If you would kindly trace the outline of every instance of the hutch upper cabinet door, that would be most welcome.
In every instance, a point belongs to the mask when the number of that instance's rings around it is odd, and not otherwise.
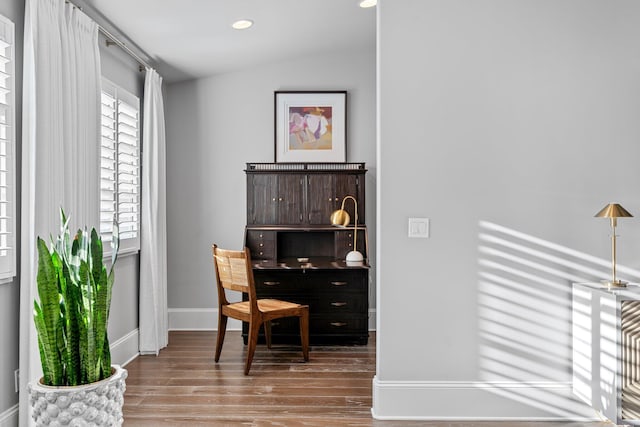
[[[299,174],[283,174],[278,177],[278,188],[279,194],[277,200],[277,221],[273,222],[276,224],[291,225],[300,224],[304,222],[304,189],[305,175]]]
[[[308,218],[309,224],[316,225],[330,225],[330,217],[333,211],[340,208],[343,198],[348,195],[353,196],[358,202],[358,222],[364,225],[364,186],[360,185],[361,176],[353,174],[309,174],[308,177],[307,193],[308,197]],[[350,214],[352,224],[355,221],[354,210],[354,204],[352,200],[345,201],[345,210]]]
[[[247,223],[264,225],[268,224],[291,225],[302,224],[304,217],[304,184],[305,176],[301,174],[277,174],[266,173],[248,175],[247,200]]]

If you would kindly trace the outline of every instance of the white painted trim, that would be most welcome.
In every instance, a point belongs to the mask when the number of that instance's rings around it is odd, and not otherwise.
[[[582,421],[603,421],[601,417],[590,407],[573,396],[571,382],[473,381],[469,382],[447,381],[380,381],[376,375],[373,380],[373,406],[371,411],[373,418],[383,420],[491,420]]]
[[[139,356],[139,331],[137,328],[110,344],[112,364],[124,366]]]
[[[19,404],[16,404],[0,414],[0,427],[13,427],[18,425]]]
[[[169,330],[217,330],[218,318],[218,308],[168,308],[169,326]],[[233,319],[229,319],[227,326],[227,330],[242,330],[241,321]]]

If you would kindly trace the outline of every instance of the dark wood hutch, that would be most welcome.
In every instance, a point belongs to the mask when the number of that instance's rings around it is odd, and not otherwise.
[[[368,295],[369,279],[368,244],[365,214],[365,163],[247,163],[246,171],[247,185],[247,214],[245,234],[245,244],[251,252],[257,295],[262,298],[278,298],[310,305],[310,340],[311,344],[336,343],[349,343],[366,344],[368,339]],[[345,255],[353,249],[355,203],[348,199],[344,206],[351,217],[351,224],[345,228],[331,227],[330,218],[332,212],[340,208],[344,197],[349,195],[355,197],[358,209],[357,248],[364,256],[364,262],[354,264],[345,262]],[[300,338],[297,320],[293,318],[272,322],[272,337],[274,342],[294,342]],[[246,342],[247,326],[243,324],[243,336]]]

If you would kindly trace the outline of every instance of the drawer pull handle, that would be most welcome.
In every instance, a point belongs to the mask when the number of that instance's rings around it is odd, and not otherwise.
[[[330,325],[336,327],[342,327],[347,326],[347,323],[345,322],[331,322]]]
[[[278,281],[266,281],[264,282],[263,282],[265,286],[276,286],[280,284],[280,282]]]
[[[331,284],[333,286],[343,286],[347,285],[348,282],[344,281],[332,281]]]
[[[265,245],[262,243],[260,243],[259,246],[262,247]]]
[[[343,307],[349,304],[346,302],[333,302],[329,305],[336,307]]]

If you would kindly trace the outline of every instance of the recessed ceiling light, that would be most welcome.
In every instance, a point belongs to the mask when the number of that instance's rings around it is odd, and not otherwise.
[[[253,21],[252,20],[244,19],[240,19],[242,20],[235,21],[232,25],[233,28],[239,30],[247,29],[251,27],[253,25]]]
[[[362,0],[361,2],[360,0],[359,6],[362,8],[368,8],[373,7],[377,5],[377,0]]]

